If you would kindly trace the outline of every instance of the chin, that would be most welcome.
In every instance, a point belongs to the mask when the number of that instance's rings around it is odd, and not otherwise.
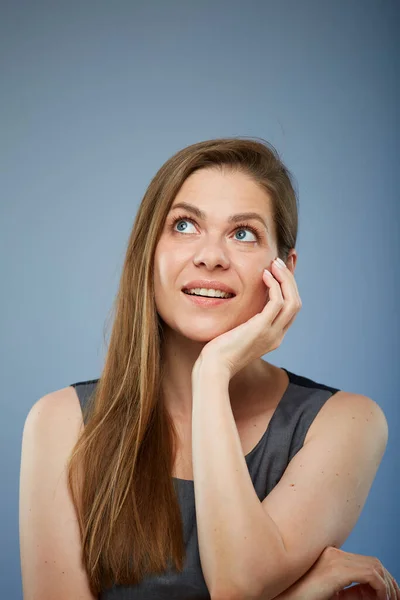
[[[206,327],[202,327],[197,330],[193,328],[182,329],[181,332],[187,339],[194,342],[201,343],[205,344],[211,341],[217,337],[233,328],[229,327],[225,329],[217,329],[214,325],[207,329]]]

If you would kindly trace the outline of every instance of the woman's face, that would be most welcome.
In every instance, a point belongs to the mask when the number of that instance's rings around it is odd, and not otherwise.
[[[262,279],[263,268],[270,267],[277,254],[270,199],[267,193],[245,174],[219,171],[211,169],[200,169],[187,178],[175,198],[166,220],[162,234],[156,248],[154,281],[156,309],[166,325],[183,336],[197,342],[206,342],[244,322],[263,309],[268,298],[268,289]],[[196,305],[182,290],[191,280],[210,279],[224,283],[234,290],[236,297],[211,307]],[[253,217],[232,222],[229,217],[246,212],[258,213],[265,224]],[[186,203],[203,212],[203,219],[187,208],[177,207],[181,203]],[[248,228],[257,228],[257,234]]]

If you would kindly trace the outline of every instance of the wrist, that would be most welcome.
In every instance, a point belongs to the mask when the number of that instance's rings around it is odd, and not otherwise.
[[[218,381],[226,381],[229,385],[230,377],[230,373],[228,368],[213,357],[204,356],[200,354],[192,370],[192,382],[197,382],[207,376],[207,380],[217,378]]]

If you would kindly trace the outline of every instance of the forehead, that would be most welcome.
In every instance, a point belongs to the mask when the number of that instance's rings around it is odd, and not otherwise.
[[[272,228],[271,199],[268,192],[246,174],[239,172],[222,172],[212,169],[200,169],[187,178],[181,187],[172,204],[170,210],[179,209],[189,211],[198,218],[205,221],[217,218],[232,223],[247,219],[256,219],[262,223],[269,233]]]
[[[209,197],[220,200],[221,205],[225,201],[248,204],[249,203],[256,204],[258,208],[263,208],[267,211],[270,207],[270,198],[268,192],[248,175],[242,172],[236,172],[228,170],[222,171],[215,169],[200,169],[189,176],[182,185],[173,203],[179,202],[181,197],[190,198],[198,202],[205,201]]]

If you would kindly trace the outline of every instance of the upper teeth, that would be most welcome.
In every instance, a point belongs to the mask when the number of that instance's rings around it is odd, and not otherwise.
[[[195,288],[191,289],[185,290],[187,293],[200,295],[204,295],[212,297],[220,297],[227,298],[233,296],[233,294],[227,293],[220,290],[201,288]]]

